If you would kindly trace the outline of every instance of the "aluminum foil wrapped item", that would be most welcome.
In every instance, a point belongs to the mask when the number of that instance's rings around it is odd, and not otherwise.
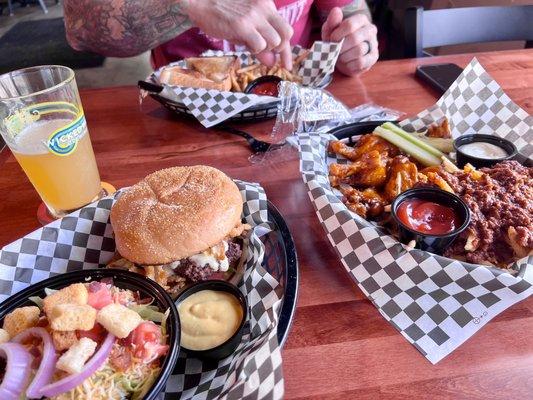
[[[374,120],[397,120],[403,113],[371,103],[366,103],[351,109],[326,90],[308,87],[302,87],[290,82],[281,82],[279,89],[280,101],[277,118],[273,132],[273,136],[276,141],[280,141],[293,134],[304,132],[325,132],[335,127],[356,122]]]
[[[387,120],[392,121],[396,120],[404,113],[371,103],[366,103],[351,109],[326,90],[312,87],[305,87],[286,81],[279,83],[279,100],[277,118],[273,129],[271,142],[275,144],[270,150],[263,154],[255,154],[250,157],[251,163],[267,163],[271,161],[278,162],[298,158],[292,147],[296,147],[296,134],[312,132],[324,133],[338,126],[345,125],[350,123],[377,120],[383,121]],[[291,146],[283,146],[287,143]]]

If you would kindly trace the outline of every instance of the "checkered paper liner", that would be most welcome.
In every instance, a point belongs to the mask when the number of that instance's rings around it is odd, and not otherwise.
[[[272,104],[278,102],[277,97],[264,96],[226,91],[211,90],[207,89],[164,85],[165,89],[159,94],[163,97],[175,102],[183,103],[204,127],[211,127],[253,106],[261,104]],[[334,43],[317,41],[313,45],[308,55],[302,64],[298,73],[303,78],[302,85],[314,87],[319,87],[333,73],[337,59],[341,49],[342,43]],[[239,57],[243,67],[258,61],[249,52],[237,52],[207,51],[202,56],[212,56],[235,55]],[[147,80],[159,83],[158,79],[161,70],[157,70]],[[293,55],[298,56],[306,50],[296,45],[293,49]],[[182,60],[169,65],[185,66],[186,61]]]
[[[259,237],[270,230],[267,209],[267,200],[263,188],[256,184],[235,180],[243,198],[243,219],[254,228],[245,244],[246,250],[245,272],[240,288],[247,298],[249,306],[249,315],[242,341],[233,355],[219,362],[203,362],[197,359],[188,358],[182,353],[159,399],[215,399],[219,398],[238,399],[282,399],[284,389],[281,354],[277,336],[278,313],[282,302],[283,290],[279,283],[261,267],[264,254],[264,246]],[[120,192],[113,196],[107,197],[29,234],[0,250],[0,301],[39,281],[66,272],[105,266],[114,255],[115,245],[109,215],[113,203]]]
[[[369,222],[352,212],[341,202],[341,194],[331,188],[328,177],[328,165],[334,162],[347,163],[341,156],[329,156],[326,151],[328,142],[335,139],[333,135],[317,133],[301,133],[295,136],[300,155],[300,169],[310,197],[323,228],[349,274],[387,320],[432,363],[436,363],[453,351],[497,315],[512,305],[530,296],[533,292],[533,255],[522,259],[512,265],[517,274],[495,268],[462,262],[416,249],[410,249],[400,243],[385,230]],[[455,135],[477,131],[490,132],[489,128],[514,141],[524,154],[530,155],[531,137],[531,117],[512,103],[499,87],[495,87],[477,61],[473,61],[437,104],[446,104],[444,111],[436,113],[437,106],[420,113],[418,118],[403,121],[400,125],[421,128],[434,121],[433,116],[440,117],[445,113],[450,119]],[[480,86],[481,81],[493,92],[488,109],[494,110],[493,116],[487,119],[487,129],[465,114],[466,105],[476,114],[474,97],[484,91]],[[465,128],[456,113],[463,114],[471,128]],[[459,111],[453,104],[449,96],[459,99]],[[501,100],[504,107],[496,106],[495,98]],[[515,111],[513,119],[504,109]],[[520,147],[520,141],[527,141],[526,145]],[[465,86],[465,81],[470,82],[473,86]]]
[[[533,157],[533,117],[512,101],[499,85],[485,70],[475,57],[450,87],[437,102],[435,105],[421,112],[412,118],[403,121],[399,124],[409,131],[422,129],[430,123],[438,120],[444,116],[447,116],[452,127],[452,136],[457,137],[464,134],[494,134],[512,141],[516,146],[520,153],[527,157]]]

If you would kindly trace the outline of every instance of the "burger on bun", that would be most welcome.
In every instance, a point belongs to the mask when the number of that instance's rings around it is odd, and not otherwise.
[[[110,217],[114,233],[117,251],[121,257],[108,264],[108,268],[122,268],[143,274],[161,284],[171,295],[175,295],[187,284],[214,278],[223,279],[236,269],[242,254],[242,236],[250,227],[241,222],[242,200],[239,190],[233,181],[220,170],[207,166],[190,166],[169,168],[154,172],[125,191],[112,207]]]

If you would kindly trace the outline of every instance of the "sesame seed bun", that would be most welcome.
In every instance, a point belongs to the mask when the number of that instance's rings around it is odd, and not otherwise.
[[[121,256],[135,263],[148,265],[155,264],[165,264],[189,257],[217,244],[227,236],[241,221],[242,207],[242,198],[236,185],[229,177],[219,170],[208,166],[192,166],[190,167],[174,167],[154,172],[124,192],[113,206],[110,217],[114,232],[117,249]]]

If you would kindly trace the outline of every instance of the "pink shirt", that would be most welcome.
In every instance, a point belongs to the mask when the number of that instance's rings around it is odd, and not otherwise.
[[[196,56],[209,49],[230,51],[235,50],[241,50],[223,40],[212,38],[201,32],[199,28],[193,28],[152,50],[152,63],[156,69],[176,60],[188,57]],[[312,21],[312,13],[311,7],[314,3],[321,15],[325,15],[334,7],[341,7],[351,3],[354,0],[275,0],[275,3],[281,16],[285,18],[293,28],[294,32],[291,42],[293,45],[299,44],[307,48],[310,44]]]

